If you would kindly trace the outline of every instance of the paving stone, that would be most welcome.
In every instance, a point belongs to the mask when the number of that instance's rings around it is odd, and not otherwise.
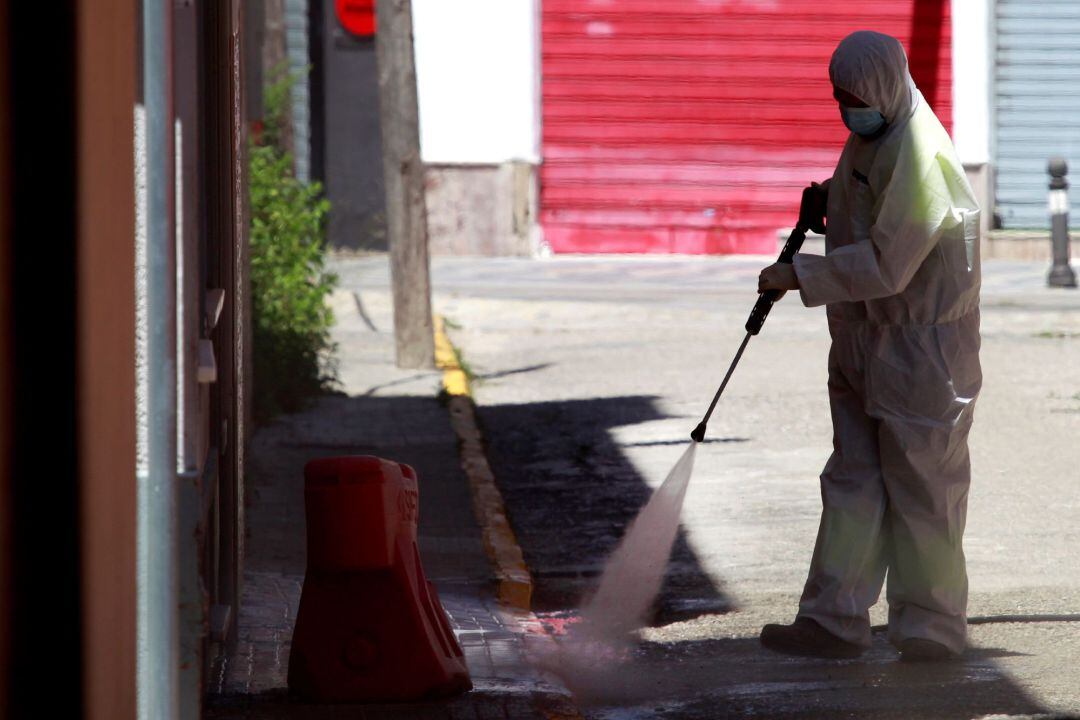
[[[493,575],[473,513],[471,492],[458,462],[457,441],[446,412],[434,397],[439,375],[394,369],[393,346],[382,333],[356,332],[355,319],[345,315],[336,331],[348,396],[325,396],[304,412],[281,418],[256,432],[250,453],[245,574],[236,645],[229,654],[218,647],[207,680],[209,698],[206,716],[214,720],[359,718],[371,720],[542,718],[545,698],[565,699],[565,692],[524,663],[524,637],[536,627],[529,618],[509,613],[495,604]],[[354,706],[322,706],[297,702],[287,694],[287,672],[292,630],[300,600],[306,559],[302,469],[313,456],[376,454],[413,465],[420,477],[420,549],[426,575],[434,582],[452,627],[462,646],[477,691],[438,703]],[[378,327],[392,328],[388,307],[373,303],[369,310]]]

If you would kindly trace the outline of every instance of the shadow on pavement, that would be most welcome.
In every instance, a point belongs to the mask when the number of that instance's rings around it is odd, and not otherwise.
[[[492,571],[474,513],[471,492],[460,465],[456,437],[445,408],[432,396],[354,397],[327,394],[303,412],[282,417],[256,431],[249,453],[246,495],[246,551],[243,604],[239,611],[237,641],[231,650],[215,645],[208,680],[207,718],[229,719],[358,717],[373,720],[388,718],[474,718],[483,711],[489,717],[539,718],[529,693],[485,690],[497,676],[507,686],[516,678],[533,689],[524,661],[504,632],[489,632],[488,602],[495,604]],[[419,545],[426,577],[436,585],[455,630],[468,629],[472,640],[464,650],[478,690],[443,702],[382,706],[321,706],[292,700],[285,689],[292,635],[306,564],[306,535],[303,468],[307,461],[318,457],[372,454],[414,466],[419,478]],[[497,651],[501,653],[498,669],[490,658]]]
[[[612,438],[612,428],[666,419],[649,395],[511,405],[480,405],[478,410],[488,448],[489,459],[502,492],[510,518],[534,580],[533,608],[540,613],[556,613],[580,606],[627,527],[653,491]],[[733,609],[733,601],[705,572],[680,529],[653,623],[662,624],[706,613],[726,612]],[[663,440],[655,444],[687,445],[687,440]],[[737,443],[741,438],[725,439]]]
[[[554,363],[541,363],[523,367],[489,373],[482,373],[476,377],[480,380],[487,380],[500,379],[511,376],[539,371],[552,367]]]
[[[415,705],[346,707],[308,705],[290,700],[284,688],[292,625],[304,568],[303,463],[317,456],[371,453],[415,465],[421,480],[420,530],[425,569],[442,591],[484,588],[491,576],[445,409],[430,397],[329,397],[310,409],[259,430],[250,452],[246,585],[238,647],[228,662],[222,657],[214,661],[207,717],[225,720],[352,717],[409,718],[537,717],[529,694],[478,691],[448,702]],[[1022,654],[999,648],[973,648],[961,664],[920,666],[899,663],[883,638],[876,634],[872,651],[859,661],[833,662],[788,658],[767,653],[753,638],[646,643],[635,649],[632,660],[585,693],[584,717],[609,718],[613,707],[655,708],[650,717],[685,720],[727,717],[810,718],[968,718],[991,714],[1035,714],[1042,710],[994,661]],[[651,493],[649,486],[611,437],[612,428],[663,419],[652,397],[633,396],[591,400],[480,407],[491,459],[514,526],[536,579],[536,610],[563,611],[574,608],[589,589],[627,525]],[[734,609],[728,595],[710,579],[684,538],[679,535],[655,622]]]
[[[475,691],[464,696],[439,701],[387,704],[328,704],[306,703],[291,697],[284,691],[271,691],[255,695],[239,696],[217,699],[207,714],[211,720],[472,720],[477,717],[494,718],[498,720],[537,717],[531,698],[526,695],[508,697],[506,693]]]
[[[812,718],[843,718],[964,720],[991,715],[1033,715],[1046,711],[988,658],[1000,656],[993,649],[975,649],[961,662],[933,664],[900,663],[884,639],[876,638],[872,649],[859,660],[833,661],[785,657],[768,652],[754,638],[655,643],[647,643],[638,648],[630,663],[600,678],[584,678],[576,691],[586,717],[609,717],[613,708],[645,706],[663,711],[655,716],[683,720],[703,720],[721,717],[766,717],[772,720],[802,720]]]
[[[250,476],[248,490],[246,570],[258,572],[283,572],[303,575],[306,562],[303,483],[304,463],[318,457],[371,454],[414,466],[419,478],[419,534],[428,576],[460,579],[472,583],[490,581],[491,571],[482,547],[482,535],[473,514],[471,494],[457,455],[457,438],[449,424],[447,412],[434,397],[386,396],[351,396],[336,394],[323,396],[308,410],[279,419],[258,430],[249,454]]]
[[[1025,715],[1046,712],[994,660],[1023,654],[999,648],[972,648],[961,662],[949,664],[898,663],[896,653],[881,635],[875,635],[873,648],[860,660],[840,662],[784,657],[762,649],[756,638],[693,640],[643,644],[636,649],[629,663],[597,668],[595,677],[566,678],[588,718],[623,717],[655,717],[673,720],[711,719],[722,717],[766,717],[777,720],[834,717],[895,720],[913,718],[968,719],[993,714]],[[627,526],[652,490],[625,454],[611,432],[614,428],[665,419],[651,396],[621,397],[478,407],[489,454],[512,523],[534,578],[534,607],[554,633],[573,621],[574,610],[588,593]],[[680,532],[653,625],[736,609],[728,594],[706,572]],[[679,445],[686,441],[665,439],[634,444]],[[715,442],[744,442],[746,438],[717,438]]]

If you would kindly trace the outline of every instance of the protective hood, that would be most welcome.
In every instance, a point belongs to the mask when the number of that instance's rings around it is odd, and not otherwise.
[[[832,55],[829,71],[833,85],[857,97],[869,105],[878,108],[891,125],[910,116],[917,99],[917,91],[909,72],[906,54],[900,42],[895,37],[872,31],[858,31],[849,35],[841,41]]]

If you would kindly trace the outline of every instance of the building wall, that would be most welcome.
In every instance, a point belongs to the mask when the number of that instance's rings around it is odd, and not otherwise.
[[[309,33],[308,24],[309,9],[307,0],[285,0],[284,10],[285,34],[285,41],[289,70],[295,79],[291,93],[291,112],[293,135],[294,166],[297,178],[305,182],[309,180],[311,172],[310,131],[310,60],[308,38]]]
[[[533,201],[539,146],[537,0],[467,0],[456,4],[439,0],[414,0],[413,5],[422,158],[428,166],[427,177],[430,251],[434,254],[528,255],[541,244],[536,234],[535,207],[520,205]],[[343,249],[385,249],[387,241],[375,47],[373,40],[353,37],[340,26],[331,0],[309,0],[321,25],[310,30],[316,65],[311,87],[311,170],[313,179],[323,180],[331,206],[328,233],[331,246]],[[521,217],[529,217],[530,227],[520,227]]]
[[[1048,180],[1046,165],[1050,155],[1076,156],[1078,146],[1072,109],[1077,103],[1075,37],[1076,9],[1067,3],[1004,3],[999,0],[953,0],[954,19],[955,126],[954,141],[982,208],[984,258],[1050,260],[1049,215],[1045,208]],[[1021,206],[1026,198],[1028,209],[1023,218],[1009,218],[997,204]],[[1073,207],[1080,188],[1070,182]],[[1001,137],[1002,123],[1012,129],[1011,137]],[[1011,163],[1002,178],[999,163]],[[1071,213],[1073,225],[1079,215]],[[1017,139],[1016,130],[1026,131]]]
[[[10,310],[11,300],[11,200],[12,170],[9,165],[11,153],[9,146],[11,139],[10,112],[0,113],[0,358],[11,358],[13,343],[13,322]],[[11,476],[12,412],[12,387],[14,376],[10,362],[0,362],[0,586],[11,587],[13,556],[11,526],[13,480]],[[0,669],[0,708],[7,708],[11,635],[10,593],[0,592]],[[0,53],[0,103],[10,104],[10,60],[7,51]],[[0,36],[7,46],[9,24],[7,2],[0,2]]]
[[[384,187],[378,99],[378,85],[374,40],[354,37],[342,28],[336,17],[333,0],[316,0],[312,4],[321,14],[321,35],[316,50],[318,55],[315,72],[320,73],[321,92],[314,93],[313,122],[318,126],[313,133],[312,142],[322,144],[322,148],[313,148],[313,178],[324,182],[326,194],[331,204],[328,232],[330,246],[346,249],[386,249],[385,191]]]
[[[998,0],[993,4],[994,48],[993,103],[995,111],[993,129],[993,161],[995,165],[995,221],[1006,230],[1038,229],[1049,232],[1050,216],[1047,209],[1048,160],[1060,156],[1075,170],[1080,163],[1080,128],[1075,120],[1080,111],[1080,6],[1074,2],[1031,2],[1027,0]],[[1080,204],[1080,186],[1072,182],[1067,193],[1073,206]]]
[[[468,0],[452,3],[441,0],[414,0],[413,9],[422,156],[426,163],[496,165],[509,160],[539,161],[537,97],[538,55],[536,32],[537,15],[533,0]]]
[[[135,10],[130,2],[108,0],[80,9],[77,27],[78,66],[78,217],[77,332],[79,340],[78,399],[83,613],[84,718],[88,720],[134,720],[136,711],[136,562],[134,302],[134,193],[132,113],[135,97]]]
[[[536,0],[467,0],[453,4],[439,0],[414,0],[413,5],[422,158],[427,164],[427,196],[430,250],[434,254],[471,255],[530,255],[542,246],[535,220],[537,164],[539,160],[539,80],[538,11]]]
[[[10,1],[0,11],[0,65],[12,75],[0,98],[6,133],[3,137],[6,184],[2,207],[5,238],[0,242],[8,275],[2,288],[7,323],[0,371],[8,374],[6,456],[7,482],[0,482],[0,506],[6,510],[0,540],[5,558],[0,584],[6,618],[0,640],[5,691],[0,698],[0,717],[21,718],[46,713],[54,717],[82,717],[91,695],[85,691],[86,661],[105,657],[88,653],[83,639],[87,588],[109,590],[102,582],[105,566],[83,567],[82,557],[89,528],[81,527],[81,486],[122,493],[130,488],[130,476],[118,476],[113,487],[85,484],[79,456],[82,393],[76,378],[86,359],[79,341],[79,303],[84,300],[79,256],[84,250],[77,206],[85,199],[85,177],[94,170],[82,165],[78,144],[88,113],[86,74],[103,69],[79,66],[93,56],[81,41],[86,14],[73,7]],[[132,574],[121,553],[114,564],[116,601],[129,608]],[[130,623],[115,628],[115,662],[123,668],[134,658]],[[119,77],[115,85],[102,91],[92,107],[97,111],[123,93],[124,80]],[[46,52],[34,28],[47,29],[51,41]],[[112,306],[105,301],[92,312],[107,312]],[[117,717],[131,717],[117,704]],[[100,596],[95,599],[95,610],[104,610]],[[123,149],[111,157],[123,163]],[[115,58],[109,53],[101,62],[107,65]],[[114,169],[99,169],[107,179]],[[100,14],[112,16],[112,4]],[[109,429],[124,434],[124,425]]]
[[[953,86],[953,139],[958,154],[965,168],[982,210],[981,220],[984,240],[989,236],[990,223],[993,212],[993,188],[991,151],[993,107],[992,102],[992,0],[952,0]]]
[[[119,0],[104,0],[59,11],[49,4],[0,2],[0,208],[0,481],[0,717],[51,717],[135,720],[136,614],[135,544],[133,198],[131,117],[135,99],[135,4]],[[53,42],[46,53],[31,28],[46,28]]]
[[[980,165],[990,162],[991,122],[991,88],[992,62],[990,8],[991,0],[953,0],[952,30],[953,54],[953,134],[955,147],[962,162],[972,165]]]
[[[428,165],[426,173],[429,243],[432,254],[466,256],[532,255],[540,242],[536,237],[535,208],[536,200],[535,165],[527,162],[511,162],[498,165]]]

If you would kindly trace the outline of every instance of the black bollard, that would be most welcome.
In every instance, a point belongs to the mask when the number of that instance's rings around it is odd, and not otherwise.
[[[1052,158],[1048,163],[1048,171],[1051,177],[1049,185],[1049,209],[1051,216],[1051,233],[1053,264],[1048,276],[1048,286],[1053,287],[1074,288],[1078,285],[1076,275],[1070,264],[1070,256],[1068,224],[1068,197],[1067,193],[1068,183],[1065,178],[1068,170],[1066,161],[1062,158]]]

